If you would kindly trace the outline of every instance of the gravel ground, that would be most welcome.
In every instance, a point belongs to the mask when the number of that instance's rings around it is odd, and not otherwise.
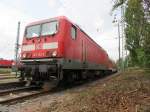
[[[146,72],[142,70],[141,71],[133,70],[134,71],[129,71],[124,73],[120,75],[116,75],[117,77],[114,75],[89,83],[83,84],[83,85],[61,91],[51,94],[42,96],[35,98],[30,99],[23,102],[8,106],[0,106],[0,111],[5,112],[150,112],[150,72]]]
[[[110,79],[110,77],[106,78],[97,80],[98,81],[89,82],[91,83],[86,83],[82,85],[76,86],[75,87],[66,89],[62,91],[58,91],[58,92],[47,95],[42,96],[35,98],[31,98],[30,100],[26,100],[20,103],[19,103],[12,105],[0,105],[0,112],[2,111],[3,112],[43,112],[43,107],[45,112],[45,108],[51,106],[53,107],[53,105],[57,105],[58,102],[63,102],[64,100],[64,99],[69,101],[70,99],[71,101],[72,97],[70,94],[77,93],[79,93],[85,89],[85,87],[90,87],[104,82],[105,80]],[[113,77],[115,76],[110,76]]]
[[[69,98],[70,94],[70,92],[79,92],[83,89],[79,87],[75,87],[77,88],[74,88],[58,92],[47,95],[42,96],[35,98],[31,98],[30,100],[26,100],[20,103],[19,103],[12,105],[0,105],[0,112],[2,111],[3,112],[3,111],[6,112],[42,112],[42,109],[46,107],[50,107],[48,106],[53,105],[58,101],[62,102],[64,98],[65,99],[68,100],[72,97]]]
[[[0,111],[5,112],[40,112],[43,107],[48,107],[52,102],[53,104],[56,100],[60,100],[63,96],[64,98],[63,94],[65,93],[61,92],[60,93],[56,93],[51,95],[42,96],[34,99],[28,100],[27,100],[24,102],[15,104],[15,105],[6,106],[2,106],[1,104],[0,108]]]

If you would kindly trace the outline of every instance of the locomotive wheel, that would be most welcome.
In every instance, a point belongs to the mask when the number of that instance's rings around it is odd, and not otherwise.
[[[24,81],[25,77],[24,78],[24,74],[21,70],[21,72],[20,76],[18,76],[16,77],[20,79],[19,80],[20,82]]]
[[[27,80],[25,84],[26,88],[27,87],[31,86],[31,81],[29,80]]]

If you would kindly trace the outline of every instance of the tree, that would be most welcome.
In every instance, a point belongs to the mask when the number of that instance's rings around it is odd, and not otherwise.
[[[125,14],[124,16],[126,24],[125,32],[126,42],[126,47],[128,50],[130,54],[131,65],[134,66],[140,65],[141,66],[146,66],[150,67],[150,24],[148,21],[150,6],[150,2],[147,0],[141,1],[143,0],[116,0],[115,5],[114,3],[113,10],[114,10],[119,7],[123,5],[126,5]],[[148,16],[145,15],[148,14]]]
[[[130,0],[116,0],[114,5],[113,6],[113,10],[114,10],[119,7],[128,2],[128,1],[132,1]],[[145,8],[147,11],[150,10],[150,1],[148,0],[142,0],[144,1],[141,0],[141,3],[142,1],[145,6]]]

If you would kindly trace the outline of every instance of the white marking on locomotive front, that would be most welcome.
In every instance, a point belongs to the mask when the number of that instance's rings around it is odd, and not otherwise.
[[[22,48],[23,51],[30,51],[35,50],[35,45],[33,44],[31,45],[23,45]]]
[[[44,43],[43,45],[43,49],[54,49],[58,48],[58,42],[52,42],[50,43]]]

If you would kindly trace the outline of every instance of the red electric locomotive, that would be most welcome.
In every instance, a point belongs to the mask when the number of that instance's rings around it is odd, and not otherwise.
[[[66,17],[63,16],[54,18],[31,23],[31,24],[27,25],[22,43],[21,56],[22,67],[21,68],[20,67],[22,80],[26,79],[30,82],[34,82],[42,84],[43,83],[51,83],[56,82],[54,83],[64,80],[71,81],[89,77],[93,76],[96,74],[103,75],[103,73],[109,72],[116,71],[116,68],[114,68],[114,64],[112,62],[109,58],[108,55],[105,50],[101,47],[94,41],[78,26],[70,21],[66,18]]]
[[[11,60],[0,59],[0,68],[11,68],[12,66],[13,61]]]

